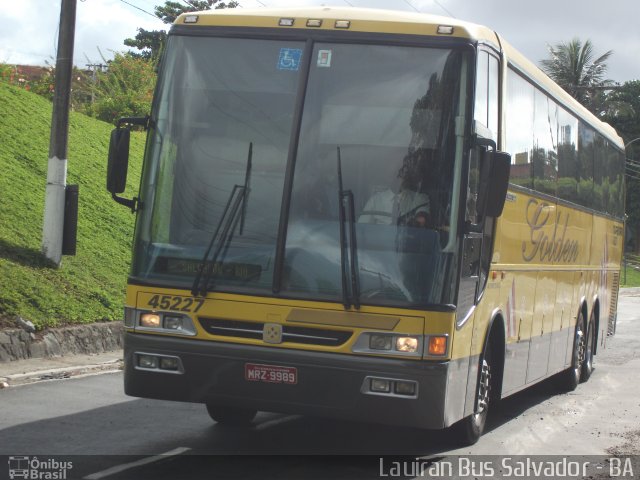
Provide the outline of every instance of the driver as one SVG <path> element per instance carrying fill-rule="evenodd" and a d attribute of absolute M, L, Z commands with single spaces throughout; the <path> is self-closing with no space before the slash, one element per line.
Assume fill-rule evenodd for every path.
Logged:
<path fill-rule="evenodd" d="M 399 175 L 392 173 L 385 178 L 392 180 L 395 185 L 378 186 L 372 195 L 366 203 L 362 212 L 358 219 L 360 223 L 395 225 L 405 225 L 421 227 L 427 226 L 430 213 L 430 202 L 427 194 L 415 191 L 413 183 L 409 181 L 412 175 L 407 175 L 406 168 L 402 167 Z"/>
<path fill-rule="evenodd" d="M 430 210 L 430 205 L 429 198 L 426 194 L 402 189 L 395 193 L 390 187 L 377 191 L 370 197 L 358 219 L 359 223 L 384 224 L 389 225 L 393 224 L 423 227 L 427 226 Z"/>

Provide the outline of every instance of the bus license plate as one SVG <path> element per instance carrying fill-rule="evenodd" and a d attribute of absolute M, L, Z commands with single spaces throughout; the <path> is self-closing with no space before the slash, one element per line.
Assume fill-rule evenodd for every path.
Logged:
<path fill-rule="evenodd" d="M 271 383 L 280 383 L 293 385 L 297 384 L 297 369 L 294 367 L 278 366 L 261 364 L 245 363 L 245 380 L 250 381 L 255 381 Z"/>

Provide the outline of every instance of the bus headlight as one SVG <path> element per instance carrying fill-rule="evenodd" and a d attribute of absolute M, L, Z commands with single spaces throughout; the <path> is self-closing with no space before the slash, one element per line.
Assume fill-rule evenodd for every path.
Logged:
<path fill-rule="evenodd" d="M 414 337 L 410 337 L 396 337 L 396 350 L 403 352 L 408 352 L 413 353 L 417 351 L 418 349 L 419 342 L 418 338 Z"/>
<path fill-rule="evenodd" d="M 383 335 L 371 334 L 369 338 L 369 348 L 373 350 L 392 350 L 392 345 L 393 337 L 390 335 Z"/>
<path fill-rule="evenodd" d="M 179 316 L 175 316 L 165 315 L 163 322 L 163 328 L 170 330 L 181 330 L 183 322 L 183 317 Z"/>
<path fill-rule="evenodd" d="M 140 315 L 140 326 L 148 328 L 160 328 L 161 324 L 161 318 L 160 314 L 154 313 L 144 313 Z"/>
<path fill-rule="evenodd" d="M 196 330 L 192 319 L 188 316 L 176 313 L 164 312 L 158 312 L 138 311 L 138 321 L 136 327 L 136 331 L 155 331 L 165 333 L 193 336 L 196 335 Z"/>
<path fill-rule="evenodd" d="M 351 349 L 356 353 L 371 353 L 406 356 L 414 356 L 418 357 L 422 355 L 424 340 L 423 335 L 416 335 L 398 334 L 375 332 L 362 332 Z"/>

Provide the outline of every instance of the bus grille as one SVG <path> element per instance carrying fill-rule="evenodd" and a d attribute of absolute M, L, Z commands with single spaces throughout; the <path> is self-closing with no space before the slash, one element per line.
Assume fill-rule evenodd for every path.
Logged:
<path fill-rule="evenodd" d="M 617 271 L 613 276 L 612 294 L 610 303 L 610 307 L 607 330 L 607 335 L 610 336 L 614 335 L 615 331 L 615 324 L 617 308 L 619 287 L 620 281 L 620 275 Z"/>
<path fill-rule="evenodd" d="M 302 344 L 326 346 L 340 346 L 349 340 L 353 333 L 348 331 L 313 328 L 283 325 L 282 337 L 282 341 L 286 342 Z M 202 327 L 209 333 L 215 335 L 236 338 L 240 338 L 263 339 L 264 322 L 250 322 L 233 320 L 206 318 L 200 318 L 199 321 Z"/>

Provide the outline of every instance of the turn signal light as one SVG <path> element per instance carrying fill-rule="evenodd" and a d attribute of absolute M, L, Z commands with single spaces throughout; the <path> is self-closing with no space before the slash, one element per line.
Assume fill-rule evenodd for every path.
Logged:
<path fill-rule="evenodd" d="M 447 349 L 447 336 L 430 336 L 428 344 L 428 355 L 441 356 L 446 355 Z"/>

